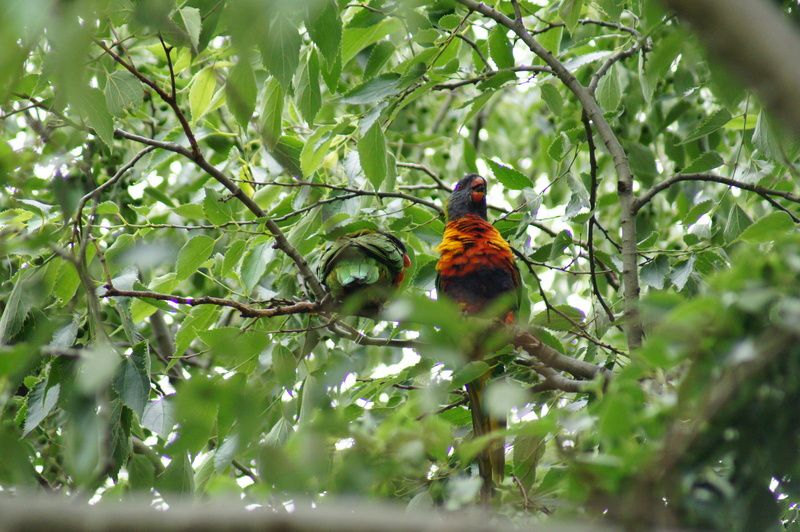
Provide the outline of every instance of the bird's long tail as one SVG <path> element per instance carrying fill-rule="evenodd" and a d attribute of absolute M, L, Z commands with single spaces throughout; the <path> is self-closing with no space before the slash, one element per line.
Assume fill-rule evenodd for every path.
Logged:
<path fill-rule="evenodd" d="M 481 501 L 487 503 L 491 500 L 495 484 L 502 482 L 504 476 L 505 460 L 505 454 L 503 438 L 494 440 L 481 451 L 478 456 L 478 462 L 479 472 L 483 482 L 481 490 Z M 477 438 L 496 430 L 504 428 L 504 422 L 489 415 L 485 408 L 484 395 L 486 384 L 490 376 L 490 371 L 465 386 L 469 401 L 472 418 L 474 436 Z"/>

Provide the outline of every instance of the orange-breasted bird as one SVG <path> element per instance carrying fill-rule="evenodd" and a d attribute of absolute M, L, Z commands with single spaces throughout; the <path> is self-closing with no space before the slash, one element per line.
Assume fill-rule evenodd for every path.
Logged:
<path fill-rule="evenodd" d="M 487 219 L 486 179 L 476 174 L 468 174 L 456 184 L 447 206 L 447 222 L 442 241 L 438 247 L 440 258 L 437 264 L 437 293 L 456 302 L 466 314 L 478 314 L 501 298 L 507 303 L 507 311 L 503 316 L 505 323 L 512 323 L 519 307 L 521 295 L 521 279 L 510 245 Z M 486 382 L 490 376 L 488 372 L 466 386 L 472 416 L 474 436 L 478 437 L 500 427 L 504 421 L 489 418 L 482 400 Z M 492 482 L 502 482 L 504 471 L 504 444 L 496 442 L 478 456 L 479 471 L 484 481 L 483 493 L 485 497 L 493 491 Z"/>

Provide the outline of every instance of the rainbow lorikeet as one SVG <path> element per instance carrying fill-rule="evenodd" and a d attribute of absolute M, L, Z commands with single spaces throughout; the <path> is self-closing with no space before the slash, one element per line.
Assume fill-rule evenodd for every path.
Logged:
<path fill-rule="evenodd" d="M 379 231 L 362 230 L 339 238 L 323 253 L 319 266 L 319 276 L 330 292 L 335 301 L 341 303 L 347 300 L 355 305 L 354 312 L 371 316 L 379 310 L 400 284 L 404 277 L 405 271 L 411 264 L 404 244 L 395 236 Z"/>
<path fill-rule="evenodd" d="M 468 174 L 456 184 L 447 206 L 447 222 L 442 241 L 438 247 L 440 255 L 436 268 L 438 274 L 436 285 L 438 294 L 453 300 L 468 314 L 477 314 L 499 300 L 507 303 L 506 312 L 503 316 L 505 323 L 511 323 L 519 307 L 521 295 L 521 279 L 510 245 L 487 219 L 486 179 L 476 174 Z M 500 427 L 500 422 L 487 416 L 482 403 L 482 393 L 489 376 L 489 372 L 466 386 L 472 415 L 474 436 L 480 436 Z M 491 493 L 493 480 L 498 482 L 502 480 L 504 471 L 504 447 L 502 443 L 495 443 L 478 457 L 479 470 L 484 481 L 484 493 Z"/>

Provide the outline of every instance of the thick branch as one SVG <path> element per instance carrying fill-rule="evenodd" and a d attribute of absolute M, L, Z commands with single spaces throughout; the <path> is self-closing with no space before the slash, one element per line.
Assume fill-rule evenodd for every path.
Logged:
<path fill-rule="evenodd" d="M 542 363 L 551 368 L 567 372 L 578 378 L 591 380 L 600 375 L 606 377 L 610 377 L 610 372 L 602 367 L 580 360 L 563 355 L 551 347 L 543 343 L 531 333 L 527 331 L 516 329 L 513 333 L 512 343 L 516 346 L 522 348 L 537 359 Z"/>
<path fill-rule="evenodd" d="M 190 530 L 197 532 L 228 530 L 272 532 L 303 532 L 323 530 L 334 532 L 359 532 L 376 530 L 398 532 L 425 530 L 431 532 L 459 531 L 468 532 L 486 532 L 515 529 L 507 521 L 493 516 L 487 510 L 450 512 L 417 509 L 409 512 L 404 506 L 377 503 L 373 500 L 337 500 L 326 497 L 321 502 L 291 496 L 292 511 L 288 512 L 275 496 L 276 504 L 252 504 L 252 500 L 243 501 L 231 498 L 199 501 L 171 499 L 168 509 L 154 505 L 150 499 L 127 499 L 123 502 L 101 502 L 94 506 L 74 498 L 45 496 L 23 492 L 12 495 L 4 493 L 0 501 L 0 513 L 5 531 L 42 530 L 147 530 L 151 532 Z M 531 530 L 547 530 L 555 532 L 599 530 L 596 523 L 549 523 L 545 526 L 531 528 Z"/>
<path fill-rule="evenodd" d="M 457 0 L 461 4 L 490 18 L 513 31 L 529 48 L 533 53 L 542 58 L 553 71 L 554 75 L 560 79 L 578 99 L 585 112 L 597 130 L 598 134 L 612 157 L 618 178 L 618 194 L 621 208 L 620 221 L 622 235 L 623 291 L 625 306 L 625 328 L 629 350 L 633 350 L 642 344 L 643 330 L 638 306 L 639 296 L 639 287 L 633 185 L 633 175 L 625 151 L 605 117 L 601 108 L 588 89 L 577 80 L 554 55 L 541 45 L 527 30 L 524 25 L 511 19 L 499 11 L 475 0 Z"/>
<path fill-rule="evenodd" d="M 800 196 L 787 192 L 785 192 L 743 182 L 731 178 L 710 174 L 685 174 L 671 177 L 655 185 L 640 196 L 634 204 L 634 209 L 636 213 L 645 205 L 650 202 L 655 195 L 677 183 L 685 181 L 702 181 L 719 183 L 767 196 L 773 196 L 780 197 L 795 203 L 800 203 Z"/>

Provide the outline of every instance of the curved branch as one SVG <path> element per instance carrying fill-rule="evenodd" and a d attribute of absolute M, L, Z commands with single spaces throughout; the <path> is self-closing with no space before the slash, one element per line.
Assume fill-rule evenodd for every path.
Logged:
<path fill-rule="evenodd" d="M 698 181 L 713 182 L 723 184 L 767 196 L 775 196 L 780 197 L 795 203 L 800 203 L 800 196 L 792 193 L 780 191 L 756 185 L 750 184 L 726 177 L 712 174 L 680 174 L 667 179 L 653 186 L 639 197 L 634 204 L 634 211 L 637 212 L 653 198 L 658 193 L 668 188 L 677 183 L 684 181 Z"/>
<path fill-rule="evenodd" d="M 525 330 L 512 328 L 513 335 L 512 340 L 513 345 L 523 349 L 542 363 L 551 368 L 567 372 L 580 379 L 592 380 L 599 375 L 606 378 L 611 376 L 611 372 L 600 366 L 563 355 L 537 338 L 531 333 Z"/>

